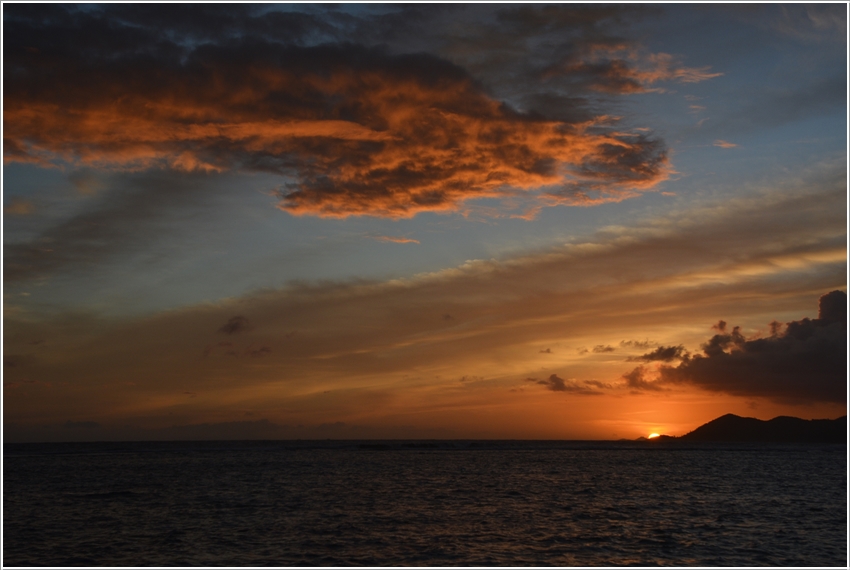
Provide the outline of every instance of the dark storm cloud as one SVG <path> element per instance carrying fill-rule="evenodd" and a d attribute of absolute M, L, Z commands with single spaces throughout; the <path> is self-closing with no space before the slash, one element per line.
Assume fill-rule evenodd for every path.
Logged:
<path fill-rule="evenodd" d="M 231 318 L 216 331 L 222 333 L 229 335 L 236 334 L 250 329 L 250 325 L 249 321 L 245 316 L 238 315 Z"/>
<path fill-rule="evenodd" d="M 833 291 L 820 298 L 818 318 L 787 322 L 783 332 L 776 326 L 771 327 L 772 333 L 770 337 L 746 339 L 738 326 L 728 333 L 725 326 L 716 327 L 721 331 L 702 345 L 703 353 L 684 358 L 681 364 L 675 367 L 666 366 L 661 368 L 660 380 L 665 383 L 690 383 L 705 389 L 745 396 L 761 396 L 787 402 L 844 402 L 847 395 L 847 297 L 844 291 Z"/>
<path fill-rule="evenodd" d="M 500 197 L 545 186 L 564 187 L 546 197 L 548 201 L 588 204 L 621 200 L 651 188 L 668 176 L 666 148 L 660 139 L 620 129 L 581 109 L 584 91 L 594 86 L 576 78 L 583 70 L 560 70 L 557 75 L 575 80 L 572 88 L 530 90 L 534 101 L 571 101 L 570 111 L 549 118 L 538 108 L 519 112 L 491 96 L 478 76 L 444 58 L 423 53 L 405 54 L 357 43 L 349 31 L 382 19 L 376 12 L 357 17 L 340 11 L 284 12 L 251 7 L 187 5 L 69 7 L 12 5 L 6 12 L 4 113 L 7 160 L 61 162 L 127 171 L 160 168 L 214 173 L 234 169 L 275 172 L 295 180 L 279 187 L 280 207 L 290 213 L 337 217 L 363 214 L 404 218 L 422 211 L 453 211 L 470 198 Z M 520 10 L 518 21 L 524 29 L 537 28 L 544 22 L 584 32 L 618 10 L 575 10 L 561 17 Z M 663 57 L 651 57 L 648 70 L 637 60 L 616 64 L 631 76 L 656 73 L 649 82 L 692 78 Z M 563 49 L 594 54 L 613 49 L 614 41 L 594 37 L 592 49 L 575 39 Z M 445 14 L 441 8 L 427 8 L 433 18 Z M 495 38 L 504 22 L 496 18 Z"/>
<path fill-rule="evenodd" d="M 641 356 L 628 358 L 629 361 L 646 361 L 644 362 L 660 361 L 667 362 L 687 356 L 687 352 L 682 345 L 677 346 L 668 346 L 670 347 L 660 346 L 655 350 Z"/>

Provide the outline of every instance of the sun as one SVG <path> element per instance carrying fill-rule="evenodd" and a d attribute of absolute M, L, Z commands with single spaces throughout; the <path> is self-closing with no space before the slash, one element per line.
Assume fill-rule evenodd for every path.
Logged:
<path fill-rule="evenodd" d="M 656 438 L 660 436 L 660 434 L 656 433 L 651 433 L 648 437 L 648 439 L 651 439 Z"/>

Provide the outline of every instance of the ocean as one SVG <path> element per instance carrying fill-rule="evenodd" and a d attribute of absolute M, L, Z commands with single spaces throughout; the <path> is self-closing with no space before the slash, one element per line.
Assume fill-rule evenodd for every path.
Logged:
<path fill-rule="evenodd" d="M 847 566 L 847 445 L 695 444 L 649 442 L 395 441 L 252 441 L 244 442 L 176 442 L 4 444 L 3 566 L 618 566 L 622 565 L 731 566 Z"/>

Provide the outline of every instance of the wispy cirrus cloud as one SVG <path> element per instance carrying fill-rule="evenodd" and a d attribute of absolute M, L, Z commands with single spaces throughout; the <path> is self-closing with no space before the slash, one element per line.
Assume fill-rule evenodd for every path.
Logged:
<path fill-rule="evenodd" d="M 450 269 L 393 281 L 302 284 L 138 318 L 110 318 L 72 313 L 43 320 L 28 314 L 6 314 L 4 348 L 8 360 L 3 381 L 16 388 L 6 393 L 8 421 L 36 421 L 63 413 L 108 425 L 115 418 L 137 418 L 140 425 L 163 426 L 179 422 L 232 421 L 250 408 L 276 421 L 311 424 L 409 414 L 437 419 L 466 405 L 481 407 L 502 396 L 513 405 L 523 405 L 510 390 L 521 383 L 527 396 L 556 400 L 598 393 L 702 391 L 786 400 L 804 392 L 830 403 L 845 389 L 846 376 L 837 381 L 838 347 L 845 351 L 846 334 L 811 322 L 797 328 L 814 333 L 801 338 L 776 328 L 782 339 L 762 337 L 773 355 L 789 348 L 809 364 L 787 370 L 800 373 L 792 384 L 743 374 L 760 370 L 759 341 L 749 338 L 738 344 L 729 331 L 721 331 L 725 356 L 704 354 L 685 360 L 679 345 L 696 348 L 706 335 L 693 329 L 723 316 L 751 321 L 766 314 L 794 314 L 824 292 L 846 286 L 846 199 L 842 164 L 832 188 L 745 200 L 662 216 L 628 228 L 610 228 L 582 242 L 514 258 L 472 262 Z M 640 370 L 627 378 L 612 355 L 643 354 Z M 469 371 L 489 380 L 485 382 L 456 382 Z M 607 368 L 581 367 L 589 359 L 604 361 Z M 576 354 L 575 347 L 600 347 L 599 353 Z M 830 374 L 803 386 L 821 367 Z M 782 241 L 769 231 L 778 224 L 784 229 Z M 555 342 L 564 349 L 538 353 Z M 677 354 L 683 365 L 663 364 Z M 169 411 L 184 415 L 171 421 Z"/>
<path fill-rule="evenodd" d="M 571 81 L 584 83 L 592 90 L 608 93 L 623 94 L 643 93 L 662 90 L 654 85 L 664 82 L 696 83 L 724 75 L 718 72 L 711 72 L 708 66 L 698 68 L 686 67 L 671 54 L 661 53 L 642 54 L 635 44 L 604 44 L 587 46 L 582 52 L 571 54 L 564 60 L 544 70 L 543 77 L 547 79 L 558 76 L 568 77 Z"/>
<path fill-rule="evenodd" d="M 415 239 L 398 236 L 369 236 L 379 241 L 394 243 L 413 243 L 418 244 L 421 242 Z"/>

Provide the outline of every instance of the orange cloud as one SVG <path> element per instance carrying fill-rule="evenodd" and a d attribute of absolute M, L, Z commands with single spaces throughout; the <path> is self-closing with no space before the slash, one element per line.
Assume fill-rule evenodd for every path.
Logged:
<path fill-rule="evenodd" d="M 567 60 L 546 69 L 543 74 L 544 79 L 550 79 L 554 77 L 572 77 L 574 81 L 586 83 L 590 89 L 607 93 L 624 94 L 641 93 L 660 90 L 652 87 L 655 83 L 664 82 L 695 83 L 724 75 L 710 72 L 710 67 L 690 68 L 682 65 L 672 55 L 664 53 L 642 55 L 634 46 L 616 44 L 608 46 L 596 46 L 582 54 L 570 55 Z"/>
<path fill-rule="evenodd" d="M 413 243 L 420 244 L 419 240 L 402 237 L 390 236 L 374 236 L 373 239 L 380 241 L 396 243 Z"/>
<path fill-rule="evenodd" d="M 650 189 L 669 176 L 665 145 L 642 134 L 612 132 L 608 116 L 576 124 L 520 114 L 485 94 L 463 70 L 438 58 L 424 55 L 395 56 L 353 46 L 300 48 L 270 45 L 199 48 L 183 66 L 136 67 L 119 70 L 105 63 L 79 66 L 73 73 L 54 68 L 50 82 L 38 82 L 44 68 L 32 67 L 32 76 L 17 77 L 5 95 L 4 112 L 6 161 L 50 162 L 126 170 L 158 168 L 212 172 L 240 169 L 278 172 L 294 180 L 278 188 L 279 207 L 293 215 L 410 217 L 420 212 L 456 210 L 464 201 L 477 198 L 503 198 L 547 188 L 557 197 L 561 187 L 598 193 L 597 201 L 618 201 Z"/>
<path fill-rule="evenodd" d="M 723 140 L 716 140 L 713 144 L 718 147 L 725 148 L 733 148 L 738 146 L 737 144 L 728 142 Z"/>
<path fill-rule="evenodd" d="M 652 83 L 659 81 L 678 81 L 684 83 L 695 83 L 724 75 L 721 73 L 713 73 L 709 72 L 710 67 L 692 68 L 681 66 L 672 55 L 664 53 L 650 54 L 647 59 L 650 65 L 649 69 L 645 69 L 637 74 L 643 82 Z"/>

